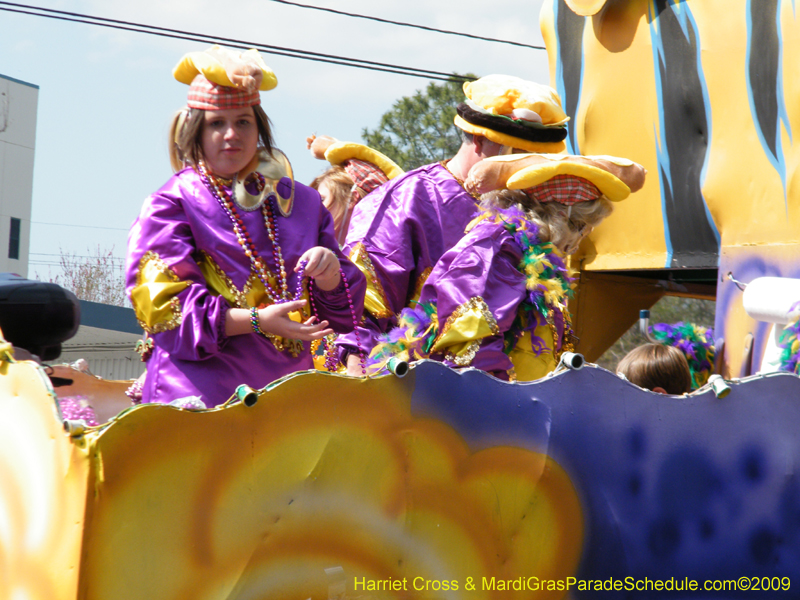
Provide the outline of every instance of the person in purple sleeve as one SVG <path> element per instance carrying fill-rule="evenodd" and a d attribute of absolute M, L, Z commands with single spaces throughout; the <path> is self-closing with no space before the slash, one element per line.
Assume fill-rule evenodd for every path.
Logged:
<path fill-rule="evenodd" d="M 530 152 L 559 152 L 563 150 L 568 118 L 562 109 L 558 95 L 552 88 L 505 75 L 492 75 L 464 84 L 466 101 L 458 106 L 455 123 L 462 131 L 462 146 L 452 159 L 420 167 L 390 181 L 368 195 L 355 206 L 344 250 L 367 277 L 365 320 L 354 333 L 338 337 L 340 357 L 350 375 L 362 375 L 358 345 L 369 351 L 374 346 L 379 335 L 394 325 L 399 312 L 418 298 L 422 286 L 439 258 L 461 238 L 467 225 L 477 212 L 477 197 L 464 190 L 463 183 L 471 167 L 485 157 L 511 153 L 515 149 Z"/>
<path fill-rule="evenodd" d="M 141 401 L 166 403 L 198 396 L 206 406 L 217 406 L 230 398 L 241 383 L 257 389 L 295 371 L 314 368 L 309 343 L 335 332 L 348 333 L 361 318 L 366 281 L 360 272 L 338 249 L 330 213 L 323 207 L 318 192 L 292 180 L 289 162 L 273 145 L 268 118 L 261 107 L 259 90 L 271 90 L 278 82 L 254 49 L 241 55 L 216 47 L 206 52 L 187 54 L 175 69 L 174 78 L 190 85 L 187 105 L 173 121 L 170 155 L 177 174 L 147 199 L 129 234 L 126 287 L 138 320 L 152 341 L 143 345 L 149 355 L 146 376 L 141 388 Z"/>
<path fill-rule="evenodd" d="M 581 240 L 612 211 L 611 201 L 621 201 L 644 184 L 644 169 L 633 162 L 615 158 L 533 154 L 491 158 L 476 165 L 469 173 L 466 188 L 478 191 L 501 186 L 482 195 L 482 213 L 469 225 L 467 234 L 440 258 L 420 292 L 419 303 L 402 311 L 397 327 L 381 338 L 370 357 L 370 370 L 377 372 L 392 358 L 408 361 L 429 357 L 452 367 L 475 367 L 504 380 L 531 381 L 554 370 L 563 351 L 575 351 L 567 303 L 572 283 L 563 257 L 576 251 Z"/>

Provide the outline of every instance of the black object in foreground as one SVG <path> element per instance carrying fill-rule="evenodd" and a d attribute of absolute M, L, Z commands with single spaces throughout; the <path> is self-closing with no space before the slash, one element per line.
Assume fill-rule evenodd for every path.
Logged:
<path fill-rule="evenodd" d="M 55 284 L 31 280 L 9 273 L 0 273 L 0 326 L 4 338 L 15 346 L 24 349 L 37 356 L 44 361 L 54 360 L 61 355 L 61 343 L 76 335 L 80 322 L 80 305 L 76 296 L 71 292 Z"/>

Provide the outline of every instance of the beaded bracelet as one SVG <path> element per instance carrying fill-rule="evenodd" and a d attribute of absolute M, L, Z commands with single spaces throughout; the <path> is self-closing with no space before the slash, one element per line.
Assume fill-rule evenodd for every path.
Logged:
<path fill-rule="evenodd" d="M 260 334 L 265 337 L 270 337 L 260 328 L 258 312 L 258 307 L 252 307 L 250 310 L 250 320 L 253 331 L 257 334 Z"/>

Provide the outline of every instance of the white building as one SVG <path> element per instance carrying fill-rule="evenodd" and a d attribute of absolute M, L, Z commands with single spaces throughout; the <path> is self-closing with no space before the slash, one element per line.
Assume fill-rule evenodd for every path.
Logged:
<path fill-rule="evenodd" d="M 0 272 L 11 272 L 27 278 L 28 271 L 35 139 L 39 88 L 35 85 L 8 77 L 0 74 Z"/>
<path fill-rule="evenodd" d="M 14 273 L 24 278 L 28 277 L 34 158 L 39 86 L 0 74 L 0 272 Z M 133 348 L 142 334 L 132 309 L 81 301 L 81 324 L 76 336 L 62 344 L 62 356 L 54 362 L 71 362 L 80 358 L 86 359 L 92 373 L 107 379 L 134 379 L 146 368 Z"/>
<path fill-rule="evenodd" d="M 81 358 L 87 361 L 90 372 L 104 379 L 118 380 L 135 379 L 145 370 L 145 366 L 135 348 L 137 341 L 142 338 L 142 330 L 137 321 L 132 308 L 125 308 L 80 300 L 81 317 L 80 326 L 76 335 L 62 344 L 62 352 L 60 358 L 51 363 L 71 363 Z"/>

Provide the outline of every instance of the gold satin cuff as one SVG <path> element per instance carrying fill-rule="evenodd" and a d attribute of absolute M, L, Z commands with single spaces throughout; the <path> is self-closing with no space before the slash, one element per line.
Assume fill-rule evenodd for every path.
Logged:
<path fill-rule="evenodd" d="M 443 353 L 447 359 L 460 366 L 466 366 L 470 364 L 480 347 L 480 340 L 486 337 L 499 334 L 499 329 L 495 318 L 484 301 L 481 297 L 474 297 L 455 309 L 446 321 L 431 349 L 432 353 Z"/>
<path fill-rule="evenodd" d="M 365 309 L 377 318 L 391 318 L 395 314 L 389 307 L 389 303 L 371 260 L 363 244 L 359 242 L 351 252 L 349 258 L 364 274 L 367 280 L 367 286 L 364 305 Z"/>
<path fill-rule="evenodd" d="M 131 292 L 131 300 L 139 324 L 148 333 L 156 333 L 173 329 L 180 324 L 182 315 L 180 301 L 177 296 L 191 284 L 186 281 L 181 281 L 176 274 L 156 253 L 146 252 L 140 260 L 137 275 L 137 283 Z"/>

